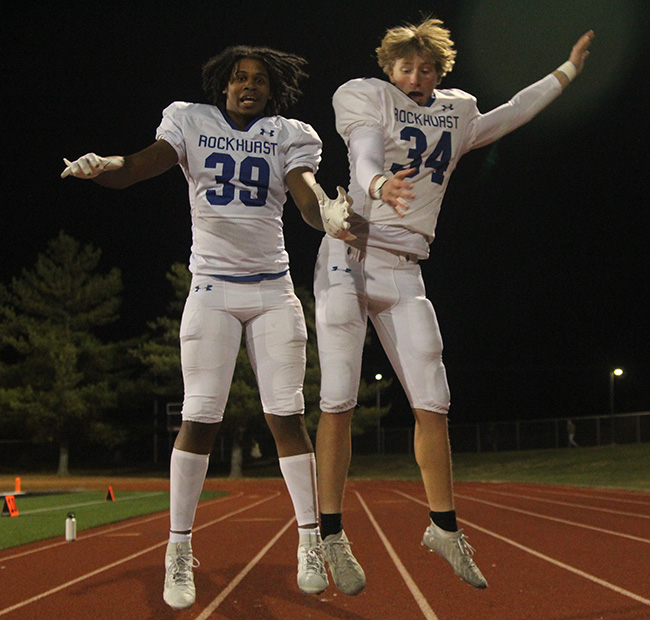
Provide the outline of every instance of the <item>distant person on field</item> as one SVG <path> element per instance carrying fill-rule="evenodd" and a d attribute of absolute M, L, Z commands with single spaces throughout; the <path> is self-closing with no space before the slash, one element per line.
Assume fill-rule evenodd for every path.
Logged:
<path fill-rule="evenodd" d="M 568 447 L 579 447 L 579 444 L 575 441 L 576 428 L 576 424 L 570 418 L 567 422 L 566 426 L 568 441 Z"/>

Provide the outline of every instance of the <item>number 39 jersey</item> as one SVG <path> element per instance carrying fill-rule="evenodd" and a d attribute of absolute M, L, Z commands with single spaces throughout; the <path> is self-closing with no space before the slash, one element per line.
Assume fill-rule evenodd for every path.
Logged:
<path fill-rule="evenodd" d="M 339 87 L 333 98 L 337 130 L 350 149 L 350 137 L 356 127 L 371 126 L 382 132 L 384 144 L 384 173 L 390 176 L 401 170 L 415 168 L 411 180 L 415 196 L 403 218 L 398 217 L 391 207 L 369 197 L 367 188 L 362 188 L 357 180 L 354 158 L 350 156 L 350 194 L 354 201 L 354 210 L 371 223 L 368 244 L 390 246 L 385 240 L 391 238 L 399 244 L 404 235 L 395 234 L 399 228 L 423 236 L 427 244 L 433 241 L 438 216 L 450 176 L 461 156 L 470 150 L 491 143 L 529 120 L 561 92 L 561 85 L 554 76 L 550 75 L 523 90 L 507 103 L 484 115 L 479 112 L 475 97 L 458 89 L 436 90 L 430 105 L 420 106 L 390 82 L 374 78 L 352 80 Z M 373 244 L 373 234 L 378 241 L 383 235 L 382 241 Z M 428 255 L 428 245 L 420 254 Z"/>
<path fill-rule="evenodd" d="M 169 142 L 178 154 L 179 163 L 188 182 L 192 224 L 192 245 L 189 270 L 194 274 L 217 275 L 241 278 L 263 274 L 280 274 L 288 269 L 288 257 L 284 242 L 282 218 L 287 189 L 285 179 L 288 172 L 296 167 L 307 167 L 315 173 L 319 165 L 322 147 L 321 140 L 312 127 L 299 121 L 278 116 L 262 117 L 254 121 L 243 131 L 233 127 L 222 110 L 212 105 L 174 102 L 165 109 L 155 137 Z"/>

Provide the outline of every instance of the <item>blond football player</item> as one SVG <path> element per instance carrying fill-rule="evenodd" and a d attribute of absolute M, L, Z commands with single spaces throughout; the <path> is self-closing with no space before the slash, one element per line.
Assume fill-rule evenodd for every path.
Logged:
<path fill-rule="evenodd" d="M 333 99 L 337 129 L 348 148 L 350 167 L 350 192 L 355 208 L 349 233 L 356 238 L 346 241 L 323 237 L 315 272 L 316 317 L 321 371 L 321 416 L 316 439 L 323 544 L 327 563 L 337 586 L 346 594 L 357 594 L 365 587 L 365 573 L 351 551 L 342 520 L 344 491 L 351 453 L 350 427 L 359 385 L 363 349 L 368 317 L 372 321 L 385 351 L 408 398 L 415 418 L 414 449 L 429 504 L 429 523 L 421 543 L 447 560 L 460 578 L 476 588 L 485 588 L 488 583 L 472 559 L 472 550 L 456 522 L 447 421 L 450 397 L 442 355 L 443 344 L 434 309 L 426 294 L 418 261 L 427 259 L 445 191 L 451 175 L 463 154 L 491 143 L 525 123 L 553 101 L 582 70 L 594 32 L 588 31 L 574 46 L 567 61 L 550 74 L 519 92 L 507 103 L 482 115 L 473 96 L 458 89 L 438 89 L 442 79 L 452 70 L 456 53 L 449 32 L 438 19 L 425 19 L 422 23 L 389 29 L 376 51 L 379 64 L 389 79 L 352 79 L 337 90 Z"/>

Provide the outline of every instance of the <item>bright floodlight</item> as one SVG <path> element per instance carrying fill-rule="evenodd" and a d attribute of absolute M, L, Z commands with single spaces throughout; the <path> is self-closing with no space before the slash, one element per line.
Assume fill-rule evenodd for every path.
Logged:
<path fill-rule="evenodd" d="M 379 381 L 383 378 L 382 375 L 383 374 L 378 373 L 375 375 L 375 379 L 378 381 Z"/>
<path fill-rule="evenodd" d="M 623 375 L 624 371 L 622 370 L 623 369 L 617 368 L 613 370 L 613 374 L 617 376 L 619 376 Z"/>

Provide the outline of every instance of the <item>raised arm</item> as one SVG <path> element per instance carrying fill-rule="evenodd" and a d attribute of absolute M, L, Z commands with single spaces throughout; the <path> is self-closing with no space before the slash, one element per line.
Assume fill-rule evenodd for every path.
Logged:
<path fill-rule="evenodd" d="M 567 62 L 560 66 L 553 74 L 560 82 L 564 88 L 583 70 L 585 62 L 589 54 L 589 48 L 595 35 L 594 30 L 590 30 L 582 35 L 573 47 Z"/>
<path fill-rule="evenodd" d="M 111 188 L 118 189 L 126 188 L 143 180 L 158 176 L 171 168 L 178 163 L 178 157 L 176 151 L 167 141 L 161 139 L 137 153 L 126 156 L 120 156 L 100 157 L 93 153 L 89 153 L 72 162 L 64 158 L 66 167 L 61 174 L 62 179 L 68 176 L 84 179 L 91 179 L 100 185 Z"/>
<path fill-rule="evenodd" d="M 325 232 L 333 237 L 345 240 L 350 240 L 356 238 L 347 231 L 350 225 L 347 219 L 352 213 L 351 207 L 352 201 L 343 188 L 339 187 L 337 198 L 333 200 L 328 197 L 317 182 L 311 169 L 304 167 L 291 169 L 285 178 L 292 197 L 300 211 L 305 222 L 314 228 Z"/>

